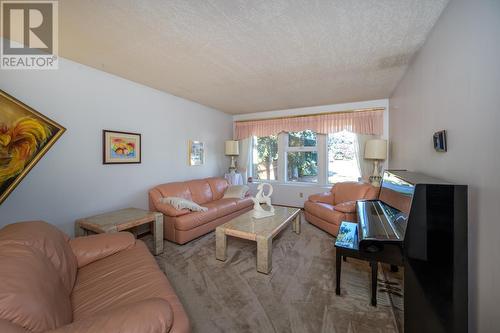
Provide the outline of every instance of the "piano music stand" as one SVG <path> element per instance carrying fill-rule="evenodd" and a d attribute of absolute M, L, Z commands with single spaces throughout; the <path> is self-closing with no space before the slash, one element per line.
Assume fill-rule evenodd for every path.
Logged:
<path fill-rule="evenodd" d="M 374 260 L 369 260 L 365 257 L 360 255 L 358 243 L 357 223 L 343 221 L 339 230 L 339 234 L 335 242 L 336 256 L 336 295 L 340 295 L 340 285 L 341 275 L 342 257 L 351 257 L 356 259 L 360 259 L 365 261 L 369 261 L 371 268 L 371 306 L 377 306 L 377 286 L 378 266 L 378 262 Z M 344 225 L 348 229 L 355 229 L 354 237 L 342 237 L 341 231 L 345 229 L 341 227 Z"/>

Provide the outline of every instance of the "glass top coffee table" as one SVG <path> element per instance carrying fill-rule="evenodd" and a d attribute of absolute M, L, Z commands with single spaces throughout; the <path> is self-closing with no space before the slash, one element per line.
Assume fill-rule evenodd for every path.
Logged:
<path fill-rule="evenodd" d="M 300 209 L 296 208 L 274 206 L 275 212 L 274 216 L 258 219 L 252 218 L 253 211 L 251 210 L 216 228 L 216 259 L 223 261 L 227 260 L 226 248 L 227 250 L 227 236 L 231 236 L 245 239 L 257 242 L 257 271 L 268 275 L 272 269 L 272 239 L 289 224 L 293 222 L 292 228 L 295 233 L 300 234 Z"/>

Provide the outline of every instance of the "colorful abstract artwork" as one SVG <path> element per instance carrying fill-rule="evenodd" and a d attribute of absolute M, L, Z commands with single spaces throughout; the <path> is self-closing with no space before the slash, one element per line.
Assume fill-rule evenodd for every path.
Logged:
<path fill-rule="evenodd" d="M 31 169 L 42 157 L 58 139 L 64 133 L 65 128 L 4 92 L 0 89 L 0 205 L 21 181 Z"/>
<path fill-rule="evenodd" d="M 104 130 L 103 133 L 103 163 L 106 164 L 141 163 L 141 135 L 136 133 L 123 132 Z"/>

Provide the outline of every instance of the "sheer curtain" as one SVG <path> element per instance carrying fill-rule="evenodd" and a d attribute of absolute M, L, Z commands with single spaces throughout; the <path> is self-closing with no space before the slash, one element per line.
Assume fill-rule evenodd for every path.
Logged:
<path fill-rule="evenodd" d="M 238 170 L 241 174 L 243 179 L 243 183 L 247 185 L 248 174 L 248 170 L 249 164 L 251 160 L 252 148 L 252 137 L 250 137 L 243 139 L 239 140 L 239 151 L 240 153 L 238 157 Z"/>
<path fill-rule="evenodd" d="M 370 160 L 364 160 L 364 153 L 365 145 L 368 140 L 373 139 L 380 138 L 379 136 L 373 135 L 360 134 L 356 134 L 356 138 L 357 144 L 355 147 L 356 149 L 355 153 L 359 171 L 361 176 L 362 180 L 367 181 L 369 177 L 373 172 L 373 162 Z"/>

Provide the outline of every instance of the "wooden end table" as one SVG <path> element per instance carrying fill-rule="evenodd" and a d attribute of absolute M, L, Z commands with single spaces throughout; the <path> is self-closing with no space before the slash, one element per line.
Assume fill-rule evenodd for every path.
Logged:
<path fill-rule="evenodd" d="M 154 254 L 157 255 L 163 253 L 163 215 L 158 212 L 153 212 L 141 209 L 133 208 L 127 208 L 76 220 L 75 225 L 75 237 L 87 235 L 89 231 L 95 233 L 110 233 L 123 231 L 135 227 L 146 224 L 152 224 L 151 228 L 153 236 L 154 248 Z"/>
<path fill-rule="evenodd" d="M 252 218 L 253 211 L 251 210 L 216 228 L 216 260 L 226 261 L 227 256 L 226 252 L 227 246 L 227 236 L 231 236 L 245 239 L 257 242 L 257 271 L 268 275 L 272 269 L 272 239 L 289 224 L 293 223 L 293 231 L 300 235 L 300 208 L 281 207 L 275 206 L 275 215 L 260 219 Z"/>

